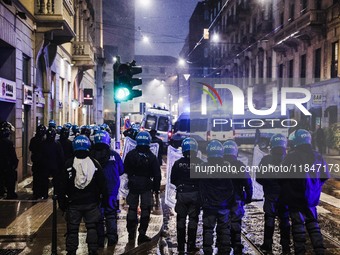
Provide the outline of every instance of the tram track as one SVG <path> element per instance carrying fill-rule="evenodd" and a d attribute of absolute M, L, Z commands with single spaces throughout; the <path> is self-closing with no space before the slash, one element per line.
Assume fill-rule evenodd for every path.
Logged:
<path fill-rule="evenodd" d="M 255 252 L 254 255 L 265 255 L 257 245 L 256 247 L 256 244 L 245 235 L 247 234 L 243 231 L 242 230 L 241 235 L 242 239 L 248 244 L 251 249 Z"/>

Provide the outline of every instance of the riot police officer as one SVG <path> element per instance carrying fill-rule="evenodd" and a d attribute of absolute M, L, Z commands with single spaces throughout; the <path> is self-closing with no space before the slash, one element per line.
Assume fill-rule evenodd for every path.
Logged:
<path fill-rule="evenodd" d="M 229 225 L 230 209 L 234 198 L 233 193 L 233 185 L 230 176 L 226 176 L 225 178 L 217 178 L 220 176 L 208 176 L 212 178 L 201 179 L 200 184 L 200 192 L 202 201 L 203 215 L 203 248 L 204 254 L 213 255 L 213 248 L 212 248 L 214 237 L 214 230 L 216 225 L 216 237 L 217 241 L 216 244 L 219 254 L 230 254 L 231 250 L 230 243 L 230 229 Z M 208 162 L 201 165 L 206 168 L 210 167 L 223 166 L 223 156 L 224 152 L 223 145 L 217 140 L 213 140 L 208 143 L 206 151 Z"/>
<path fill-rule="evenodd" d="M 60 133 L 59 140 L 58 140 L 61 145 L 63 149 L 65 161 L 73 157 L 73 149 L 72 142 L 69 140 L 70 130 L 67 126 L 63 125 L 65 126 L 61 128 Z"/>
<path fill-rule="evenodd" d="M 18 160 L 13 142 L 9 139 L 12 129 L 14 132 L 14 128 L 9 122 L 5 121 L 0 124 L 0 163 L 1 161 L 0 168 L 0 196 L 4 196 L 6 187 L 7 193 L 6 199 L 16 199 L 17 195 L 15 191 L 15 185 L 17 178 L 17 174 L 16 169 L 18 165 Z"/>
<path fill-rule="evenodd" d="M 108 246 L 113 246 L 118 242 L 117 225 L 117 211 L 118 209 L 117 198 L 120 185 L 120 177 L 124 172 L 124 168 L 123 163 L 118 153 L 113 150 L 110 145 L 111 141 L 109 133 L 105 131 L 99 130 L 94 136 L 94 145 L 91 154 L 100 164 L 102 166 L 107 185 L 107 189 L 102 204 L 102 211 L 101 209 L 102 216 L 101 220 L 98 226 L 98 242 L 99 246 L 104 247 L 105 233 L 104 222 L 106 227 L 106 233 L 108 240 Z"/>
<path fill-rule="evenodd" d="M 58 196 L 60 209 L 66 212 L 67 231 L 66 238 L 66 245 L 67 255 L 76 255 L 79 242 L 78 233 L 79 235 L 79 226 L 82 220 L 85 222 L 85 226 L 87 230 L 87 235 L 86 240 L 88 247 L 88 255 L 97 255 L 98 245 L 97 225 L 100 218 L 100 214 L 99 205 L 101 201 L 101 197 L 106 193 L 106 187 L 105 178 L 100 165 L 97 161 L 90 156 L 90 151 L 91 144 L 88 138 L 83 135 L 78 135 L 73 141 L 74 152 L 75 156 L 67 161 L 63 173 L 61 194 Z"/>
<path fill-rule="evenodd" d="M 54 178 L 52 180 L 55 193 L 58 194 L 60 187 L 60 176 L 65 163 L 64 154 L 61 144 L 55 140 L 56 136 L 56 130 L 51 127 L 46 130 L 46 139 L 42 143 L 42 165 L 43 169 L 41 186 L 42 190 L 43 198 L 46 199 L 48 198 L 48 192 L 49 176 L 52 176 Z"/>
<path fill-rule="evenodd" d="M 202 164 L 202 161 L 197 157 L 198 145 L 196 140 L 192 138 L 185 138 L 182 142 L 182 149 L 183 157 L 176 161 L 173 166 L 171 172 L 171 183 L 175 185 L 177 193 L 176 196 L 177 201 L 176 202 L 175 210 L 177 214 L 177 234 L 178 250 L 180 254 L 184 254 L 185 250 L 186 236 L 186 231 L 188 236 L 187 248 L 187 252 L 192 252 L 197 251 L 195 244 L 196 242 L 196 238 L 198 218 L 200 211 L 199 181 L 199 179 L 190 179 L 190 169 L 194 168 L 197 165 Z M 189 217 L 188 226 L 188 231 L 186 226 L 187 216 Z"/>
<path fill-rule="evenodd" d="M 29 146 L 29 150 L 31 151 L 32 169 L 33 177 L 33 199 L 38 199 L 43 197 L 47 194 L 42 190 L 42 182 L 46 180 L 42 179 L 44 175 L 45 168 L 44 170 L 42 163 L 43 161 L 43 151 L 42 146 L 43 142 L 45 139 L 45 135 L 47 130 L 45 126 L 41 124 L 37 126 L 35 136 L 31 138 Z"/>
<path fill-rule="evenodd" d="M 292 224 L 292 233 L 293 237 L 295 254 L 305 254 L 306 250 L 305 246 L 306 238 L 306 228 L 309 234 L 315 255 L 324 255 L 325 249 L 323 239 L 318 222 L 316 207 L 319 202 L 323 184 L 329 177 L 328 165 L 319 152 L 313 151 L 311 143 L 311 135 L 307 130 L 299 129 L 292 133 L 289 137 L 293 147 L 293 151 L 286 156 L 281 164 L 291 169 L 297 169 L 298 171 L 283 181 L 281 191 L 283 202 L 287 204 Z M 304 170 L 300 171 L 301 167 Z"/>
<path fill-rule="evenodd" d="M 141 198 L 140 209 L 141 207 L 141 213 L 139 230 L 138 243 L 148 242 L 152 239 L 146 235 L 147 228 L 149 223 L 153 200 L 153 196 L 152 192 L 159 192 L 161 177 L 161 173 L 157 157 L 150 151 L 150 146 L 151 138 L 149 132 L 142 131 L 137 134 L 136 139 L 137 146 L 126 155 L 124 162 L 125 173 L 128 175 L 128 184 L 129 192 L 126 201 L 129 206 L 127 217 L 127 228 L 129 235 L 129 241 L 134 241 L 135 239 L 137 224 L 137 210 L 139 202 Z"/>
<path fill-rule="evenodd" d="M 264 217 L 264 242 L 259 248 L 266 253 L 272 253 L 273 236 L 275 225 L 275 218 L 278 217 L 280 221 L 280 236 L 281 238 L 280 243 L 282 247 L 282 254 L 290 254 L 290 226 L 288 208 L 279 198 L 281 190 L 280 181 L 276 173 L 268 171 L 262 174 L 260 172 L 257 177 L 257 182 L 263 186 L 264 198 L 265 198 L 263 208 L 265 214 Z M 272 166 L 279 166 L 286 155 L 287 143 L 287 138 L 281 134 L 274 134 L 270 140 L 270 154 L 263 157 L 260 163 L 260 167 L 265 166 L 269 168 Z"/>
<path fill-rule="evenodd" d="M 230 214 L 231 236 L 231 245 L 234 251 L 234 255 L 239 255 L 243 254 L 242 252 L 243 246 L 241 243 L 241 233 L 242 219 L 244 215 L 244 205 L 250 203 L 252 198 L 253 191 L 251 178 L 249 173 L 241 171 L 241 168 L 246 166 L 242 162 L 237 159 L 238 155 L 238 147 L 235 141 L 231 140 L 227 140 L 227 141 L 223 143 L 224 153 L 224 165 L 232 166 L 236 168 L 236 172 L 231 175 L 234 191 L 234 199 L 231 208 Z"/>

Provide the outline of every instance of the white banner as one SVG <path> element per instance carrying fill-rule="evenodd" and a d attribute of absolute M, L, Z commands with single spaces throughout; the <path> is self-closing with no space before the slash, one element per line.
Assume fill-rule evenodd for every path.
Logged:
<path fill-rule="evenodd" d="M 253 185 L 253 199 L 262 199 L 263 197 L 263 190 L 262 185 L 261 185 L 257 182 L 256 181 L 256 175 L 254 172 L 250 172 L 251 176 Z M 258 166 L 261 160 L 267 153 L 263 152 L 259 147 L 257 144 L 254 149 L 252 166 Z"/>
<path fill-rule="evenodd" d="M 172 167 L 175 161 L 181 158 L 182 157 L 182 153 L 181 149 L 177 149 L 169 145 L 168 147 L 167 156 L 167 172 L 166 170 L 167 176 L 165 194 L 165 204 L 172 208 L 174 208 L 176 203 L 176 186 L 172 184 L 171 184 L 170 180 Z"/>
<path fill-rule="evenodd" d="M 127 174 L 122 174 L 124 175 L 120 176 L 121 183 L 120 184 L 119 195 L 120 199 L 121 197 L 125 197 L 127 196 L 129 191 L 128 188 L 128 179 Z M 124 161 L 126 156 L 129 151 L 133 150 L 136 146 L 136 141 L 128 137 L 126 137 L 123 149 L 122 157 L 123 163 Z M 150 145 L 150 149 L 153 154 L 157 156 L 156 157 L 158 156 L 159 144 L 157 143 L 151 143 Z"/>

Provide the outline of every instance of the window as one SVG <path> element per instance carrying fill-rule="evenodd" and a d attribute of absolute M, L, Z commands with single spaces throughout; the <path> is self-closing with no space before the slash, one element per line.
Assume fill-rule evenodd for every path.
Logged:
<path fill-rule="evenodd" d="M 308 0 L 301 0 L 301 14 L 302 14 L 306 13 L 308 6 Z"/>
<path fill-rule="evenodd" d="M 273 58 L 269 57 L 267 59 L 267 78 L 272 78 L 272 59 Z"/>
<path fill-rule="evenodd" d="M 288 81 L 288 85 L 289 87 L 293 87 L 293 83 L 294 71 L 294 61 L 293 59 L 289 61 L 289 68 L 288 79 L 289 77 Z"/>
<path fill-rule="evenodd" d="M 148 115 L 146 119 L 145 129 L 146 128 L 147 129 L 156 129 L 156 127 L 157 117 L 155 116 Z"/>
<path fill-rule="evenodd" d="M 26 85 L 30 85 L 30 58 L 28 56 L 24 55 L 23 54 L 23 58 L 22 65 L 23 63 L 22 70 L 22 82 Z"/>
<path fill-rule="evenodd" d="M 165 67 L 160 67 L 160 72 L 161 74 L 165 74 Z"/>
<path fill-rule="evenodd" d="M 283 64 L 280 64 L 278 67 L 278 81 L 279 89 L 281 89 L 283 85 L 283 68 L 284 68 Z"/>
<path fill-rule="evenodd" d="M 280 25 L 279 25 L 282 29 L 284 25 L 284 15 L 283 11 L 280 15 Z"/>
<path fill-rule="evenodd" d="M 321 75 L 321 48 L 319 48 L 315 50 L 314 59 L 314 75 L 315 81 L 320 81 Z"/>
<path fill-rule="evenodd" d="M 305 85 L 306 83 L 306 62 L 307 64 L 306 59 L 306 54 L 302 54 L 304 55 L 301 55 L 300 60 L 300 71 L 301 85 Z"/>
<path fill-rule="evenodd" d="M 290 6 L 289 13 L 289 17 L 288 21 L 291 22 L 294 20 L 295 8 L 295 4 L 291 4 Z"/>
<path fill-rule="evenodd" d="M 332 54 L 331 71 L 331 78 L 335 78 L 338 77 L 338 62 L 339 48 L 339 44 L 340 43 L 336 42 L 332 44 Z"/>
<path fill-rule="evenodd" d="M 160 116 L 158 120 L 158 131 L 165 131 L 165 132 L 169 130 L 169 118 L 167 117 Z"/>

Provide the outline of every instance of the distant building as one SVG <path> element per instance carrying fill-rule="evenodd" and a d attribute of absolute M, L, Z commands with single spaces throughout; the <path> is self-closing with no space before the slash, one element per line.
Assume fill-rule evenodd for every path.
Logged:
<path fill-rule="evenodd" d="M 272 88 L 293 87 L 301 87 L 309 89 L 313 98 L 306 104 L 306 108 L 312 113 L 312 117 L 303 115 L 298 109 L 290 108 L 290 115 L 299 121 L 300 126 L 313 130 L 319 122 L 325 127 L 340 121 L 340 103 L 339 60 L 340 52 L 339 48 L 340 18 L 339 20 L 340 5 L 339 1 L 326 0 L 322 1 L 307 0 L 298 2 L 294 0 L 266 1 L 233 0 L 229 1 L 207 0 L 204 3 L 206 10 L 201 12 L 196 9 L 192 18 L 196 20 L 195 15 L 201 14 L 201 21 L 209 16 L 209 39 L 200 41 L 198 31 L 190 30 L 188 37 L 194 39 L 188 50 L 188 60 L 192 62 L 189 74 L 197 74 L 196 70 L 209 70 L 203 72 L 203 76 L 224 78 L 226 82 L 237 85 L 243 89 L 253 87 L 255 95 L 254 104 L 258 107 L 270 107 L 272 99 Z M 197 53 L 198 58 L 208 56 L 208 61 L 200 62 L 200 66 L 196 66 L 195 57 Z M 213 41 L 213 34 L 219 35 L 219 41 Z M 198 25 L 197 29 L 204 33 Z"/>

